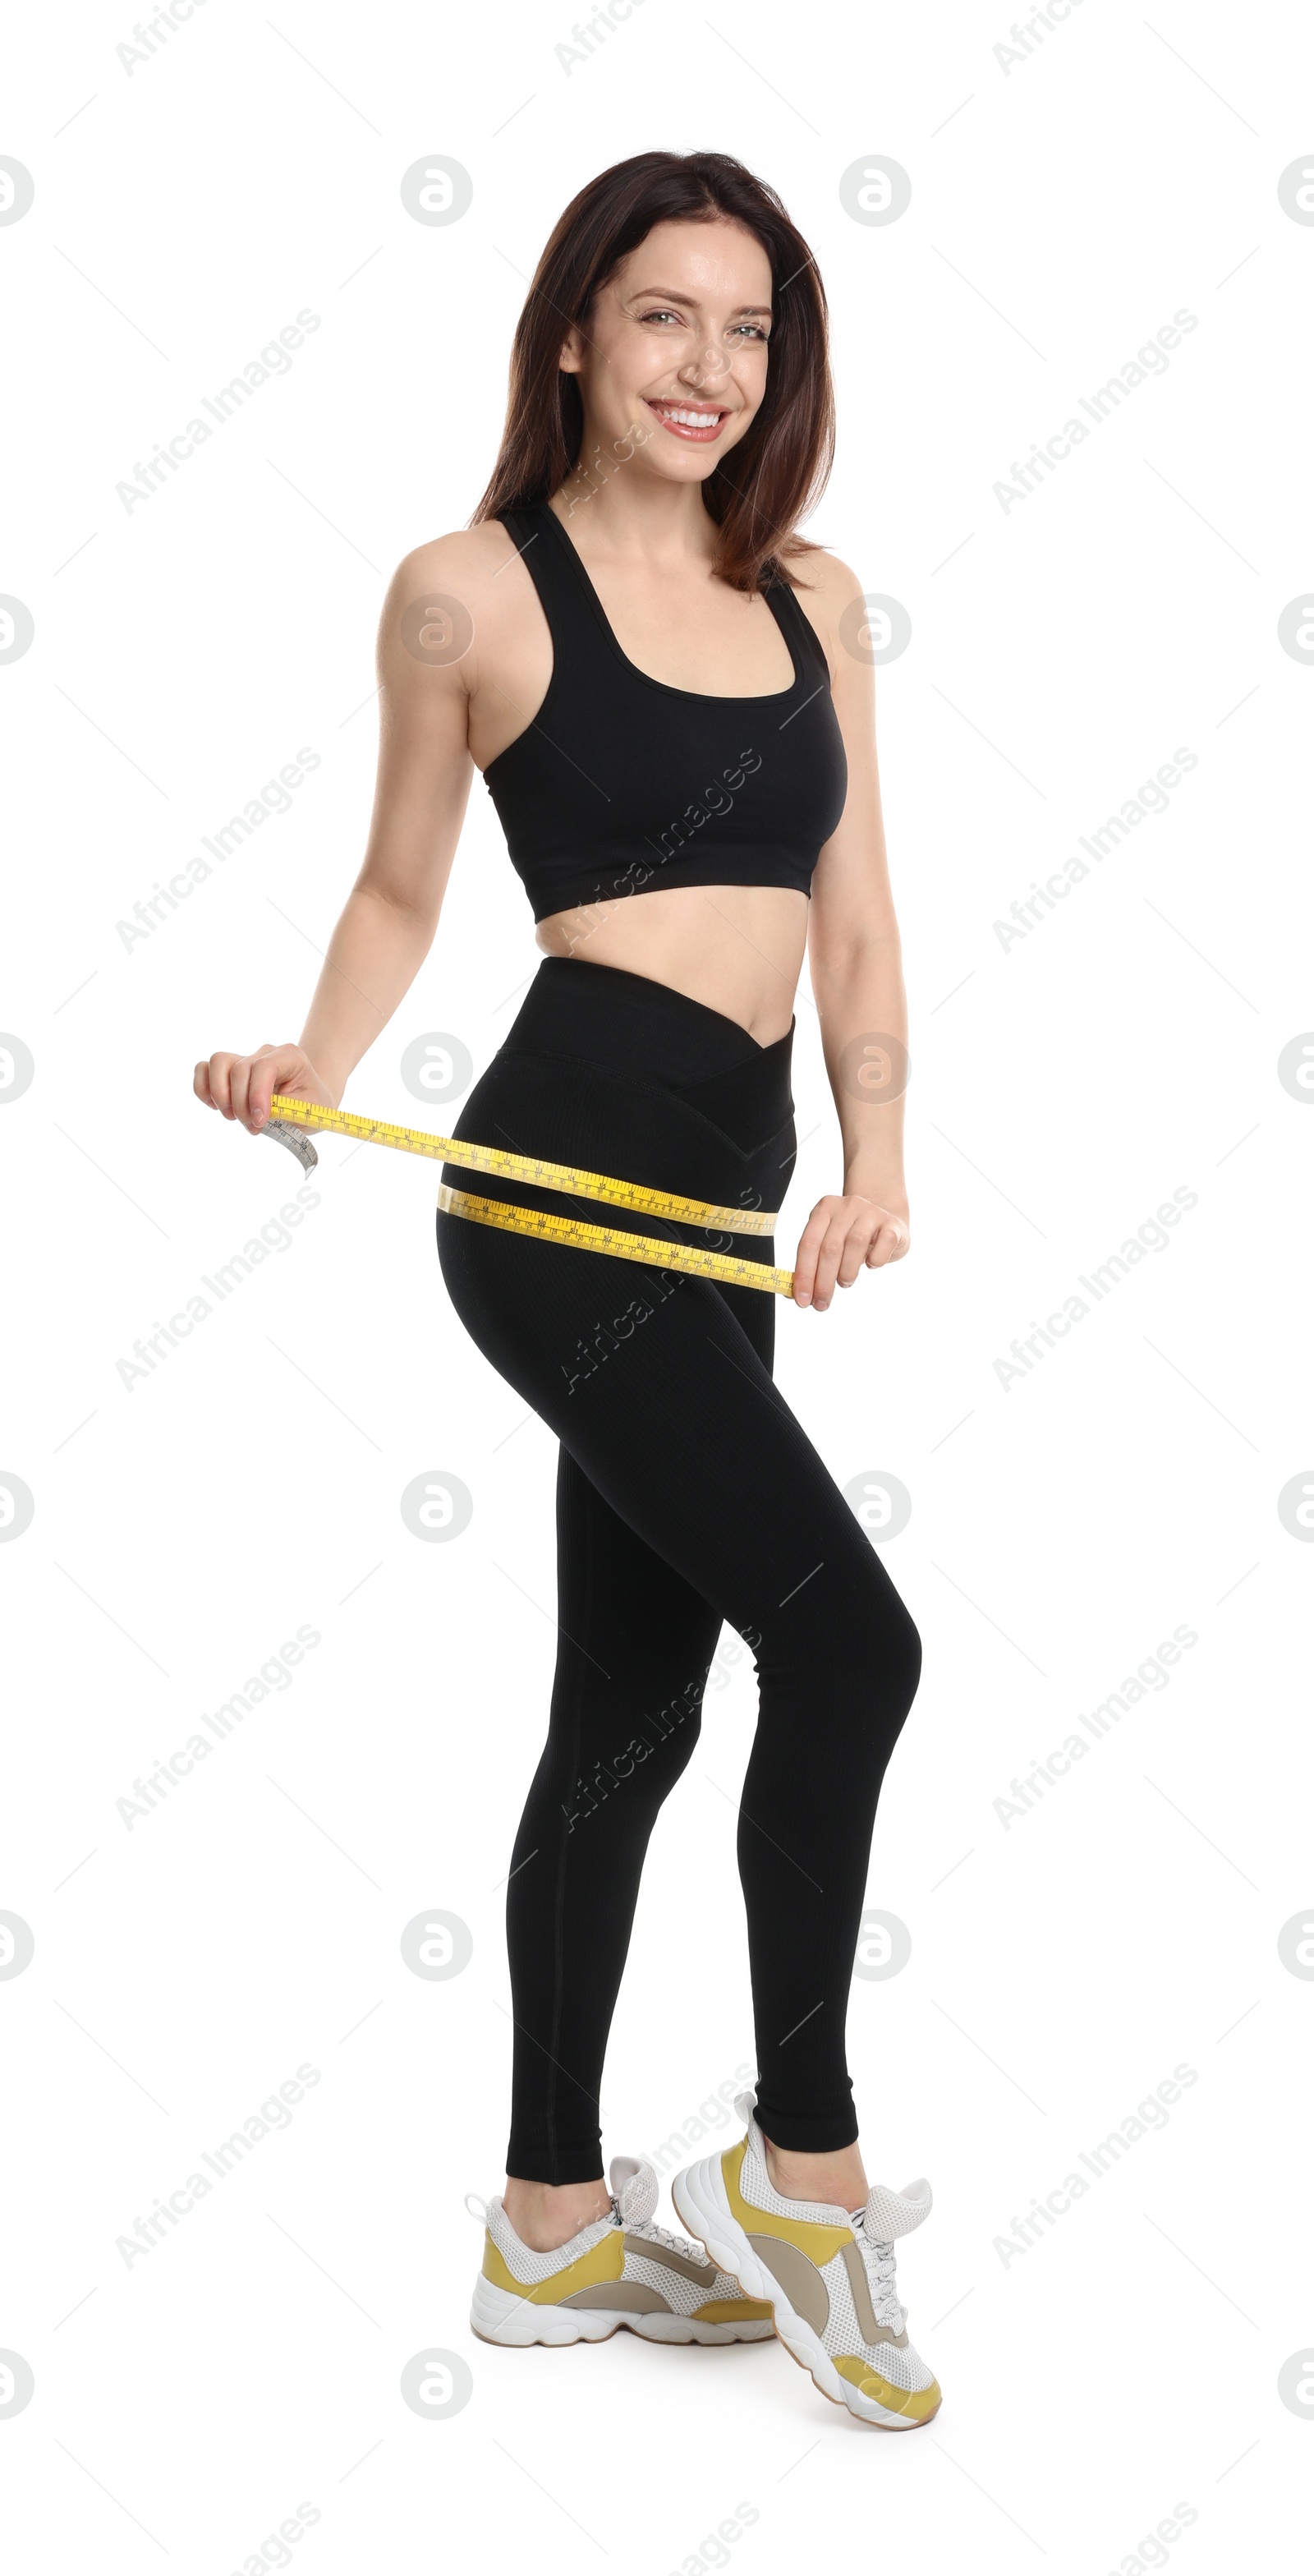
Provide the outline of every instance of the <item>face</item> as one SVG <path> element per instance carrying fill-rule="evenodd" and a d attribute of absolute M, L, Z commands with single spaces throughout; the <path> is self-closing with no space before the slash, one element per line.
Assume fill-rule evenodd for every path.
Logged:
<path fill-rule="evenodd" d="M 573 328 L 562 351 L 561 366 L 578 377 L 584 410 L 583 465 L 599 451 L 604 458 L 630 453 L 641 469 L 667 480 L 700 483 L 745 435 L 766 391 L 768 342 L 772 325 L 770 263 L 756 236 L 728 218 L 705 222 L 665 222 L 657 225 L 600 290 L 585 324 Z"/>

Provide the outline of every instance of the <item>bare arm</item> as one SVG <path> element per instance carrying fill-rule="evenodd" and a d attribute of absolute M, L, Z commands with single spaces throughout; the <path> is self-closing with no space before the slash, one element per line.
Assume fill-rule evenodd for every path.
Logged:
<path fill-rule="evenodd" d="M 337 1103 L 356 1064 L 395 1013 L 431 947 L 464 819 L 474 769 L 467 745 L 467 700 L 459 665 L 429 666 L 414 659 L 400 639 L 401 614 L 415 593 L 415 572 L 404 563 L 392 579 L 381 622 L 378 647 L 380 742 L 373 813 L 362 868 L 334 930 L 299 1043 Z"/>
<path fill-rule="evenodd" d="M 809 965 L 827 1069 L 842 1131 L 843 1192 L 819 1201 L 801 1238 L 796 1269 L 795 1300 L 824 1312 L 836 1285 L 850 1286 L 863 1267 L 880 1267 L 905 1255 L 910 1241 L 903 1161 L 904 1094 L 907 1074 L 907 1014 L 899 934 L 888 873 L 875 733 L 873 669 L 838 642 L 838 618 L 843 605 L 861 595 L 857 578 L 831 557 L 817 586 L 820 613 L 811 608 L 832 662 L 832 695 L 845 744 L 850 782 L 842 821 L 821 854 L 813 882 L 808 935 Z M 809 580 L 822 565 L 813 557 L 804 564 Z"/>
<path fill-rule="evenodd" d="M 221 1053 L 195 1066 L 196 1095 L 255 1133 L 267 1122 L 274 1090 L 338 1105 L 355 1066 L 399 1007 L 432 944 L 466 809 L 473 772 L 467 736 L 474 653 L 450 662 L 421 661 L 403 641 L 403 612 L 430 587 L 449 593 L 469 590 L 468 539 L 441 539 L 404 559 L 390 583 L 380 622 L 378 645 L 380 740 L 374 809 L 363 863 L 333 932 L 299 1043 L 263 1047 L 247 1057 Z"/>

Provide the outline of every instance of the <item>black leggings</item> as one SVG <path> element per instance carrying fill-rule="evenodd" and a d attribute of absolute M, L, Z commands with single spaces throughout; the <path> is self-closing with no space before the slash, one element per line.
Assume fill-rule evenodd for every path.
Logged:
<path fill-rule="evenodd" d="M 774 1295 L 519 1236 L 439 1212 L 438 1255 L 452 1304 L 485 1357 L 557 1434 L 558 1647 L 549 1731 L 513 1849 L 506 1919 L 515 2029 L 509 2174 L 553 2184 L 592 2180 L 602 2171 L 597 2097 L 651 1826 L 694 1749 L 704 1688 L 724 1621 L 751 1644 L 759 1678 L 759 1715 L 738 1818 L 737 1857 L 747 1912 L 761 2127 L 779 2146 L 816 2153 L 849 2145 L 858 2133 L 845 2052 L 845 2020 L 878 1792 L 920 1674 L 920 1636 L 846 1500 L 772 1381 Z M 455 1133 L 723 1205 L 779 1208 L 795 1155 L 789 1034 L 764 1050 L 737 1022 L 650 979 L 580 960 L 546 958 L 506 1041 L 468 1098 Z M 772 1262 L 771 1238 L 715 1236 L 446 1166 L 443 1177 L 461 1189 Z"/>

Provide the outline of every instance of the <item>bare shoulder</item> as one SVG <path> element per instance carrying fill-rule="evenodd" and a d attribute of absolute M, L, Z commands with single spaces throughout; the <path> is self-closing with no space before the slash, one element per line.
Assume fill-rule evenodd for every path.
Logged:
<path fill-rule="evenodd" d="M 404 556 L 393 574 L 391 588 L 395 597 L 401 591 L 416 599 L 427 589 L 447 590 L 462 598 L 466 591 L 491 594 L 492 587 L 514 549 L 506 530 L 496 521 L 487 521 L 473 527 L 450 532 L 423 542 Z"/>
<path fill-rule="evenodd" d="M 502 525 L 490 521 L 425 540 L 403 557 L 392 574 L 382 612 L 379 645 L 381 668 L 395 691 L 424 693 L 428 674 L 428 694 L 454 691 L 469 698 L 480 686 L 481 669 L 504 649 L 505 631 L 516 613 L 516 575 L 500 579 L 515 563 L 515 547 Z"/>

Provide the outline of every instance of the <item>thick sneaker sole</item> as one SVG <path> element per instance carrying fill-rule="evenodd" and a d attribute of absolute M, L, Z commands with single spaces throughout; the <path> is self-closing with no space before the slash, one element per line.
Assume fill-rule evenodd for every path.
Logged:
<path fill-rule="evenodd" d="M 769 2339 L 775 2330 L 769 2320 L 746 2320 L 740 2325 L 716 2323 L 671 2313 L 570 2308 L 519 2298 L 478 2275 L 470 2315 L 471 2330 L 482 2340 L 507 2347 L 558 2346 L 581 2342 L 598 2343 L 625 2327 L 653 2343 L 715 2345 Z"/>
<path fill-rule="evenodd" d="M 675 2208 L 687 2232 L 703 2244 L 711 2261 L 737 2279 L 746 2296 L 772 2301 L 775 2332 L 794 2360 L 808 2371 L 818 2391 L 862 2421 L 890 2430 L 910 2430 L 932 2420 L 938 2406 L 928 2416 L 916 2418 L 887 2409 L 841 2376 L 813 2328 L 791 2306 L 776 2277 L 760 2262 L 744 2230 L 730 2211 L 718 2155 L 687 2168 L 675 2176 L 670 2187 Z"/>

